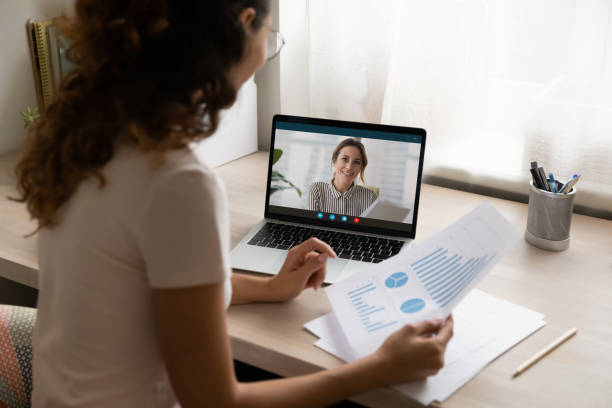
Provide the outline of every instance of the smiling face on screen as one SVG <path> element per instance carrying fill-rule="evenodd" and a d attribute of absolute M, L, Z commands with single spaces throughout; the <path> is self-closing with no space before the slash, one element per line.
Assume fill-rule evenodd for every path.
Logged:
<path fill-rule="evenodd" d="M 361 171 L 363 164 L 363 160 L 360 149 L 354 146 L 345 146 L 340 151 L 337 158 L 333 163 L 335 168 L 334 173 L 334 186 L 341 192 L 348 190 Z"/>

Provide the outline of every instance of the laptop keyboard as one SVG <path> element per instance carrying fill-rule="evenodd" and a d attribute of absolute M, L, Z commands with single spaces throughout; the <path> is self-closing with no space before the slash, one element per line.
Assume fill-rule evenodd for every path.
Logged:
<path fill-rule="evenodd" d="M 366 262 L 376 263 L 395 255 L 399 252 L 404 242 L 402 241 L 327 230 L 321 230 L 307 227 L 267 222 L 250 240 L 247 244 L 287 250 L 310 238 L 315 237 L 329 244 L 340 258 Z"/>

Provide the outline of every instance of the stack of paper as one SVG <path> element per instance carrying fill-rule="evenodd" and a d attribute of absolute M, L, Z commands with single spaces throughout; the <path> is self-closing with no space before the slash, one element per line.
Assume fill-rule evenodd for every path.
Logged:
<path fill-rule="evenodd" d="M 472 377 L 494 358 L 544 324 L 542 315 L 487 295 L 479 291 L 470 292 L 478 282 L 493 266 L 520 238 L 520 234 L 489 203 L 483 203 L 460 220 L 432 238 L 390 259 L 326 289 L 334 312 L 306 324 L 307 328 L 321 338 L 315 344 L 347 361 L 351 361 L 364 357 L 377 349 L 390 334 L 406 324 L 428 319 L 448 316 L 454 309 L 455 321 L 455 335 L 447 350 L 445 367 L 438 375 L 423 382 L 404 385 L 397 388 L 425 404 L 444 399 Z"/>
<path fill-rule="evenodd" d="M 546 324 L 541 314 L 492 296 L 476 288 L 453 310 L 454 326 L 454 335 L 447 348 L 445 356 L 445 366 L 437 374 L 425 380 L 396 386 L 395 388 L 425 405 L 430 404 L 433 400 L 443 401 L 473 377 L 489 363 L 517 343 Z M 320 339 L 313 344 L 347 362 L 355 361 L 359 358 L 346 337 L 333 312 L 306 323 L 304 327 Z"/>

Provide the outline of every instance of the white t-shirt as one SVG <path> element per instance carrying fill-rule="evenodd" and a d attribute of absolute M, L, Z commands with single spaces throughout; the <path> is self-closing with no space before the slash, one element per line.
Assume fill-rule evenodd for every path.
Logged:
<path fill-rule="evenodd" d="M 226 303 L 231 297 L 229 254 L 229 222 L 225 192 L 221 182 L 211 169 L 201 163 L 190 150 L 169 152 L 162 167 L 152 168 L 150 157 L 123 147 L 103 169 L 108 184 L 99 190 L 97 178 L 91 177 L 84 181 L 60 212 L 58 226 L 41 230 L 39 236 L 39 281 L 38 314 L 34 337 L 33 386 L 33 407 L 170 407 L 178 405 L 169 383 L 158 340 L 152 301 L 152 288 L 180 288 L 225 281 Z"/>

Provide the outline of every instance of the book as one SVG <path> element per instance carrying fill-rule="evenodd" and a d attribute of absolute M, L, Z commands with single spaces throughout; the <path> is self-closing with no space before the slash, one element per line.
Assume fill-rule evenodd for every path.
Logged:
<path fill-rule="evenodd" d="M 34 17 L 27 20 L 26 26 L 35 85 L 39 112 L 43 113 L 46 108 L 54 99 L 61 84 L 62 79 L 71 71 L 75 68 L 75 65 L 67 59 L 66 52 L 69 47 L 69 40 L 60 34 L 53 18 L 43 17 Z"/>
<path fill-rule="evenodd" d="M 59 34 L 56 26 L 52 25 L 48 25 L 46 29 L 47 37 L 47 41 L 49 48 L 49 54 L 52 77 L 53 90 L 58 89 L 60 85 L 62 77 L 60 62 L 60 53 Z"/>
<path fill-rule="evenodd" d="M 52 100 L 54 91 L 53 84 L 51 62 L 49 51 L 47 32 L 46 31 L 47 27 L 53 24 L 53 19 L 45 17 L 41 18 L 35 17 L 27 20 L 26 27 L 28 35 L 36 91 L 39 111 L 42 113 Z"/>

